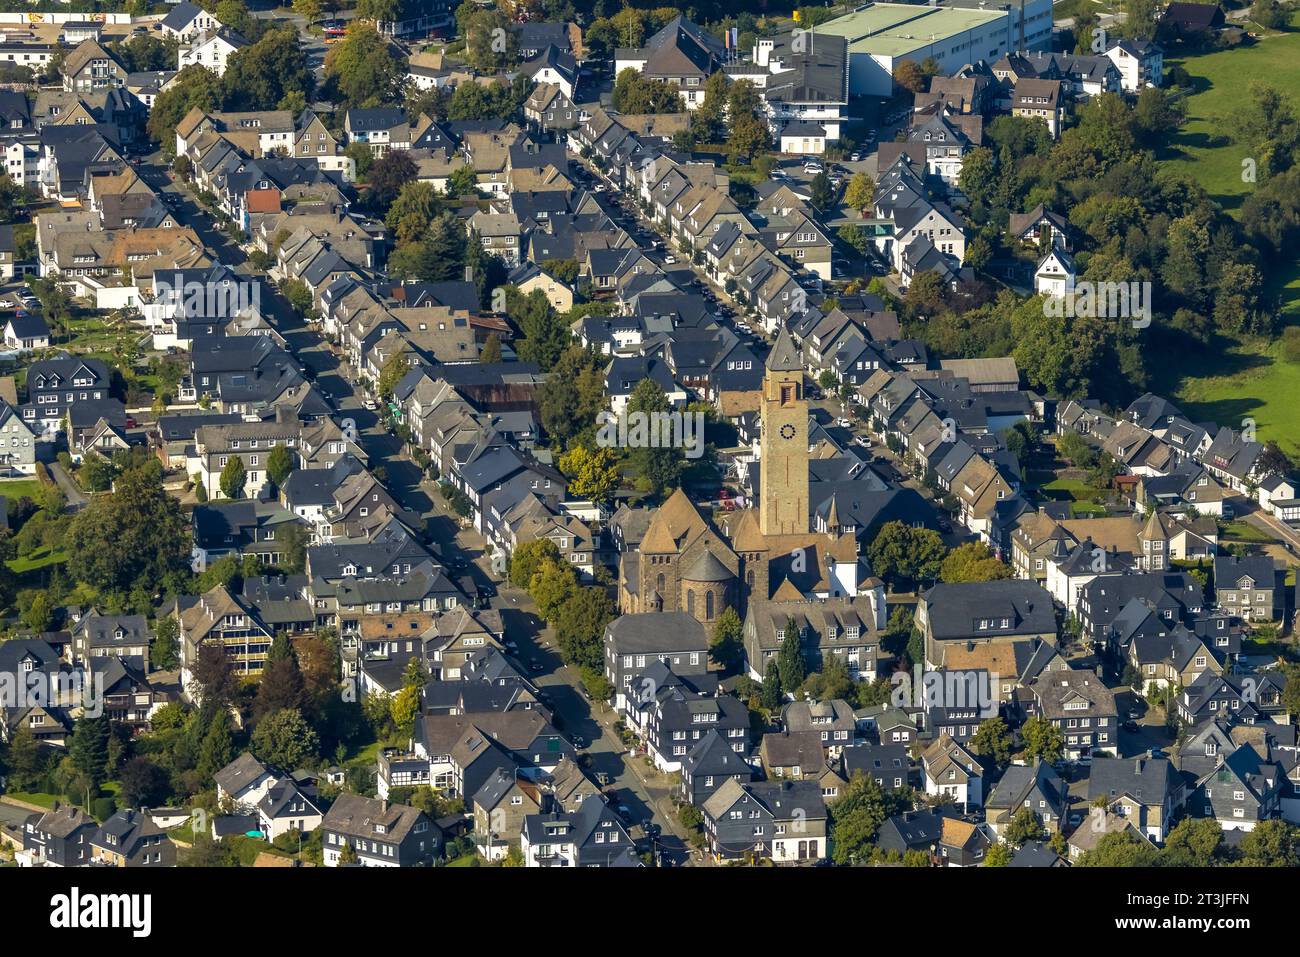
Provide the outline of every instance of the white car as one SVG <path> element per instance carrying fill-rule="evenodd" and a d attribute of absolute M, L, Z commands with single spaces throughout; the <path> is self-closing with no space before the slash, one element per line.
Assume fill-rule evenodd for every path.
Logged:
<path fill-rule="evenodd" d="M 851 429 L 853 425 L 852 421 L 847 418 L 839 418 L 838 421 L 838 425 L 843 428 L 847 429 Z"/>
<path fill-rule="evenodd" d="M 676 257 L 669 255 L 664 257 L 664 263 L 667 265 L 673 265 L 677 263 Z"/>

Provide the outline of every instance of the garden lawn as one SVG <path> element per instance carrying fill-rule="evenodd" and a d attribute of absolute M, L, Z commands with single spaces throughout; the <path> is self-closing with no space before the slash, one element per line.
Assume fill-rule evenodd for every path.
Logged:
<path fill-rule="evenodd" d="M 68 552 L 62 549 L 55 549 L 41 548 L 26 556 L 16 558 L 7 562 L 10 569 L 17 574 L 21 574 L 66 562 L 68 558 Z"/>
<path fill-rule="evenodd" d="M 1242 542 L 1267 543 L 1273 541 L 1272 537 L 1262 530 L 1245 522 L 1239 521 L 1224 523 L 1221 529 L 1221 538 Z"/>
<path fill-rule="evenodd" d="M 56 802 L 66 803 L 64 796 L 37 792 L 19 792 L 11 791 L 6 792 L 8 796 L 16 800 L 52 809 Z"/>
<path fill-rule="evenodd" d="M 42 487 L 38 479 L 32 478 L 0 481 L 0 496 L 5 497 L 8 501 L 13 502 L 25 496 L 36 501 Z"/>

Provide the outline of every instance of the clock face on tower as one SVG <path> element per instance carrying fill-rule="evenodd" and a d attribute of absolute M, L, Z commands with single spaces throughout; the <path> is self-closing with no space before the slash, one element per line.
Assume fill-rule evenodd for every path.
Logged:
<path fill-rule="evenodd" d="M 787 423 L 780 428 L 780 434 L 784 439 L 789 440 L 794 438 L 796 432 L 795 425 Z"/>

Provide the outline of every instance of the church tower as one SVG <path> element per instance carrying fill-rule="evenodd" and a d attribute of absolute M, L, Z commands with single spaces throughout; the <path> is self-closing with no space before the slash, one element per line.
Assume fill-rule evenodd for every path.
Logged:
<path fill-rule="evenodd" d="M 808 406 L 803 387 L 803 366 L 799 352 L 786 328 L 782 328 L 775 345 L 767 360 L 760 411 L 761 421 L 759 512 L 760 530 L 765 535 L 807 534 L 809 530 L 809 491 Z"/>

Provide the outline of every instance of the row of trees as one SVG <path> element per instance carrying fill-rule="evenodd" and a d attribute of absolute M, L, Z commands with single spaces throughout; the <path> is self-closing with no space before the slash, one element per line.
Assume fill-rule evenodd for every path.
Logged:
<path fill-rule="evenodd" d="M 616 610 L 604 585 L 585 586 L 581 584 L 572 565 L 562 557 L 554 543 L 548 539 L 537 539 L 519 546 L 512 554 L 509 569 L 509 582 L 527 590 L 537 607 L 539 615 L 554 629 L 561 656 L 565 663 L 578 669 L 587 688 L 594 698 L 604 700 L 612 691 L 603 675 L 603 638 L 605 626 L 616 616 Z"/>

